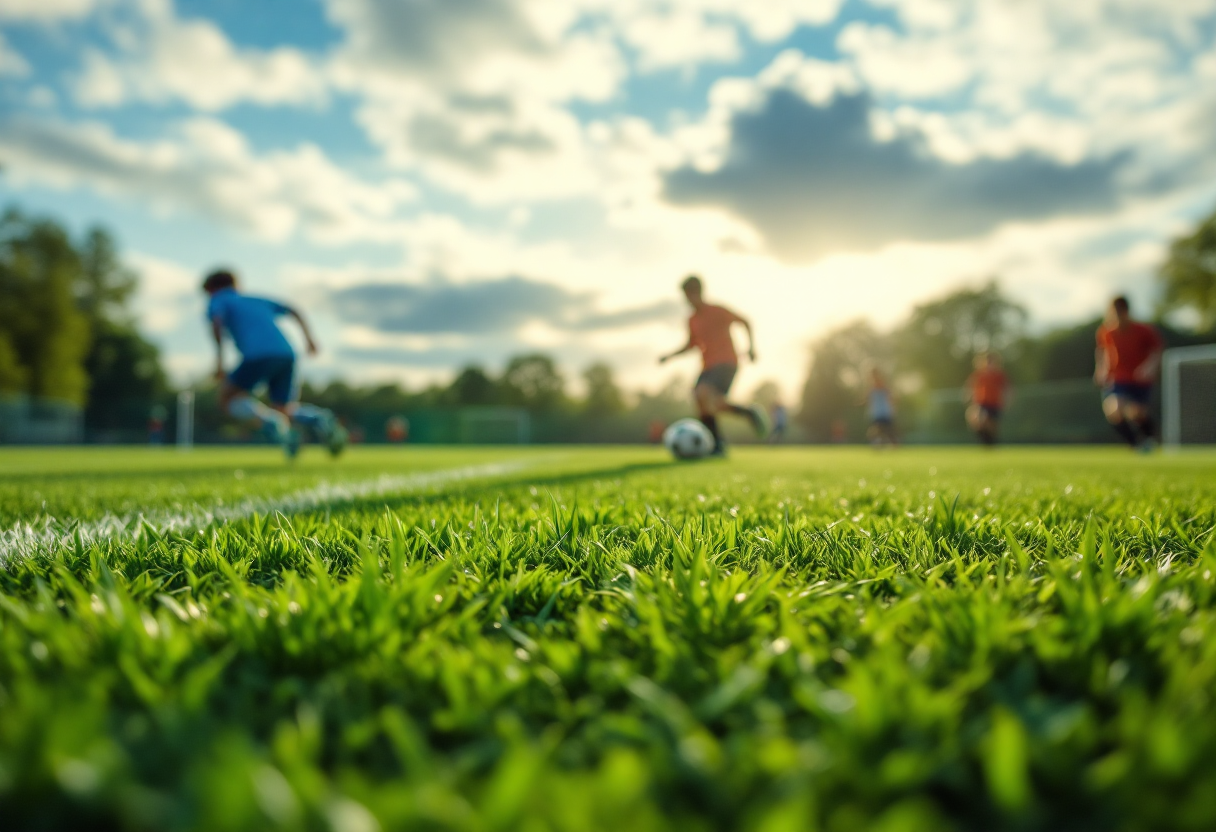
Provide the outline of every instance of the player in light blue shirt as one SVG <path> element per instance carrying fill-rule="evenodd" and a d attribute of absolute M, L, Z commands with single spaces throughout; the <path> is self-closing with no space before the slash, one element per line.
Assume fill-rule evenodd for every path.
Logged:
<path fill-rule="evenodd" d="M 202 287 L 209 296 L 207 319 L 211 325 L 216 347 L 216 377 L 220 382 L 220 406 L 236 419 L 258 422 L 270 437 L 283 445 L 288 456 L 293 458 L 299 450 L 300 434 L 296 426 L 310 430 L 336 457 L 346 445 L 347 434 L 329 410 L 297 402 L 296 357 L 292 347 L 278 326 L 278 319 L 285 316 L 293 318 L 301 328 L 310 356 L 318 351 L 306 322 L 296 310 L 277 301 L 242 294 L 238 291 L 236 277 L 228 270 L 217 270 L 207 276 Z M 241 355 L 241 363 L 230 373 L 224 371 L 223 346 L 226 335 Z M 269 407 L 254 396 L 255 388 L 266 386 Z"/>

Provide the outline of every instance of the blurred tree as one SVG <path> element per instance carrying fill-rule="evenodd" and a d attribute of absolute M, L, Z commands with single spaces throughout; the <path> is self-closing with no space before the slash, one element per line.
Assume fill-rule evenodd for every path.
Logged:
<path fill-rule="evenodd" d="M 470 406 L 489 405 L 497 403 L 499 391 L 497 385 L 480 366 L 468 366 L 460 372 L 445 392 L 444 403 L 455 406 Z"/>
<path fill-rule="evenodd" d="M 19 393 L 26 389 L 27 373 L 21 362 L 16 350 L 8 333 L 0 330 L 0 393 Z M 1 328 L 4 322 L 0 321 Z"/>
<path fill-rule="evenodd" d="M 913 374 L 930 390 L 962 385 L 972 370 L 972 360 L 977 353 L 988 350 L 999 351 L 1010 365 L 1017 360 L 1016 349 L 1024 335 L 1028 314 L 1025 308 L 1002 295 L 996 280 L 978 289 L 962 289 L 939 299 L 915 307 L 908 321 L 894 333 L 894 344 L 901 369 Z"/>
<path fill-rule="evenodd" d="M 1159 279 L 1164 285 L 1164 294 L 1160 312 L 1182 309 L 1191 309 L 1199 314 L 1200 329 L 1209 330 L 1216 329 L 1216 212 L 1212 213 L 1190 234 L 1177 238 L 1172 242 L 1167 259 L 1159 271 Z"/>
<path fill-rule="evenodd" d="M 587 387 L 587 394 L 583 405 L 587 412 L 596 415 L 611 415 L 621 413 L 625 408 L 624 396 L 615 381 L 612 367 L 605 363 L 601 362 L 590 365 L 582 374 Z"/>
<path fill-rule="evenodd" d="M 90 380 L 90 390 L 85 411 L 85 424 L 91 432 L 104 432 L 142 430 L 152 406 L 166 401 L 171 393 L 170 385 L 161 365 L 159 351 L 155 346 L 143 338 L 132 325 L 101 319 L 95 323 L 92 344 L 84 365 Z"/>
<path fill-rule="evenodd" d="M 827 442 L 831 439 L 833 423 L 838 420 L 859 422 L 866 367 L 873 363 L 885 364 L 889 359 L 890 345 L 887 337 L 876 331 L 868 321 L 857 321 L 830 332 L 812 344 L 810 370 L 802 392 L 800 411 L 797 418 L 813 441 Z"/>
<path fill-rule="evenodd" d="M 752 396 L 753 403 L 758 404 L 766 409 L 771 409 L 773 405 L 781 401 L 781 395 L 780 386 L 774 380 L 764 380 L 754 390 Z"/>
<path fill-rule="evenodd" d="M 23 383 L 22 390 L 32 395 L 83 404 L 87 395 L 88 379 L 83 363 L 91 341 L 88 317 L 78 307 L 81 258 L 64 229 L 53 221 L 26 217 L 15 209 L 8 209 L 0 220 L 0 330 L 16 358 L 18 372 L 8 371 L 10 385 L 19 380 Z"/>
<path fill-rule="evenodd" d="M 565 404 L 564 381 L 552 357 L 537 353 L 511 358 L 500 380 L 503 403 L 538 411 L 555 410 Z"/>

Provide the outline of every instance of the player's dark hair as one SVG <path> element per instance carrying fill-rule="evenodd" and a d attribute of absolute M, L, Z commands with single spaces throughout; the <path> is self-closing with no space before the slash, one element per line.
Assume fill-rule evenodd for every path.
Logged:
<path fill-rule="evenodd" d="M 220 269 L 212 272 L 206 276 L 202 285 L 204 291 L 210 293 L 222 290 L 228 288 L 234 288 L 236 284 L 236 277 L 232 272 L 226 269 Z"/>
<path fill-rule="evenodd" d="M 1122 313 L 1127 313 L 1129 310 L 1129 302 L 1126 296 L 1121 295 L 1113 299 L 1111 304 L 1113 308 Z"/>
<path fill-rule="evenodd" d="M 703 284 L 701 278 L 695 274 L 689 274 L 682 283 L 681 287 L 684 291 L 688 291 L 690 287 L 694 287 L 699 290 L 703 288 Z"/>

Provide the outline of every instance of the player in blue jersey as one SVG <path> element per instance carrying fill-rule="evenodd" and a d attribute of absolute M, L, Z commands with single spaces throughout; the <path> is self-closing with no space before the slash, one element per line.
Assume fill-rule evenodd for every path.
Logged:
<path fill-rule="evenodd" d="M 329 410 L 297 402 L 296 354 L 278 326 L 277 319 L 284 316 L 292 317 L 301 328 L 310 356 L 318 350 L 306 323 L 297 310 L 276 301 L 239 293 L 235 275 L 227 270 L 216 270 L 206 277 L 202 288 L 208 295 L 207 319 L 211 325 L 216 347 L 216 376 L 221 385 L 219 395 L 221 407 L 236 419 L 258 422 L 272 441 L 282 444 L 289 459 L 298 454 L 301 438 L 299 426 L 309 430 L 337 457 L 346 445 L 347 433 Z M 225 373 L 223 357 L 225 335 L 231 340 L 241 356 L 241 362 L 231 373 Z M 252 394 L 260 385 L 265 385 L 270 406 L 262 403 Z"/>

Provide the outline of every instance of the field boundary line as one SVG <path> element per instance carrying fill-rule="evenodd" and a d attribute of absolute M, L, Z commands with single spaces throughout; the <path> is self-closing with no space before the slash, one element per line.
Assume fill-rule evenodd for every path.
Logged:
<path fill-rule="evenodd" d="M 437 485 L 519 472 L 534 464 L 535 460 L 515 460 L 507 462 L 483 464 L 398 475 L 384 474 L 371 479 L 334 483 L 323 481 L 277 498 L 247 498 L 232 504 L 197 505 L 183 511 L 169 511 L 117 515 L 108 513 L 93 521 L 64 521 L 48 516 L 38 523 L 18 523 L 0 532 L 0 569 L 6 568 L 15 559 L 22 559 L 65 545 L 75 545 L 77 538 L 85 545 L 134 538 L 146 524 L 160 534 L 198 531 L 216 523 L 236 522 L 252 516 L 276 513 L 297 514 L 362 499 L 411 493 Z"/>

